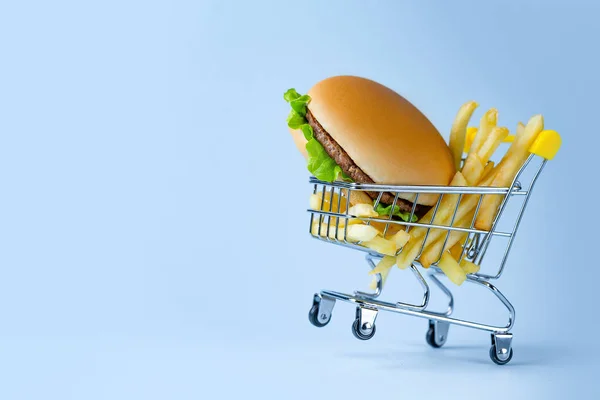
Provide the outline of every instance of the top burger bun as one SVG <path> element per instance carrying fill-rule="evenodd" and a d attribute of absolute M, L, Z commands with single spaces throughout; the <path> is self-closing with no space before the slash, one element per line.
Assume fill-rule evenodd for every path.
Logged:
<path fill-rule="evenodd" d="M 321 140 L 319 141 L 347 174 L 360 183 L 373 183 L 399 185 L 448 185 L 455 173 L 452 155 L 445 141 L 433 125 L 414 105 L 394 91 L 372 80 L 351 76 L 337 76 L 323 80 L 311 88 L 307 94 L 312 98 L 308 106 L 309 122 L 317 123 L 333 141 L 333 145 L 329 146 Z M 299 150 L 306 156 L 305 145 L 306 141 L 300 131 L 291 130 L 294 141 Z M 432 194 L 422 194 L 418 197 L 417 204 L 432 206 L 436 201 L 439 195 Z M 414 194 L 400 194 L 400 198 L 414 202 Z M 321 138 L 315 134 L 315 138 Z"/>

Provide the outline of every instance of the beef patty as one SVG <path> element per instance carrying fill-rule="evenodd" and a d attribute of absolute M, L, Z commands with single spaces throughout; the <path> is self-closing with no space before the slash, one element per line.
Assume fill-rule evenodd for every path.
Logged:
<path fill-rule="evenodd" d="M 358 166 L 354 162 L 344 150 L 327 132 L 316 119 L 308 109 L 306 116 L 308 122 L 313 130 L 315 139 L 322 145 L 331 158 L 332 157 L 345 173 L 358 183 L 372 184 L 376 183 Z M 404 212 L 411 212 L 414 203 L 404 199 L 398 198 L 396 205 Z M 395 195 L 391 193 L 385 192 L 381 198 L 381 203 L 389 205 L 393 203 Z M 421 215 L 425 213 L 429 207 L 424 206 L 417 204 L 415 211 L 415 215 Z M 374 201 L 378 196 L 378 192 L 366 192 Z"/>

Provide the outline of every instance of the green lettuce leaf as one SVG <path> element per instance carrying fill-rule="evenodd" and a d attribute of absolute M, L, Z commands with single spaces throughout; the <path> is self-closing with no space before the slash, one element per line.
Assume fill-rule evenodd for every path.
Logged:
<path fill-rule="evenodd" d="M 306 148 L 308 155 L 308 162 L 307 167 L 310 173 L 318 179 L 324 181 L 331 182 L 335 180 L 340 176 L 345 180 L 351 181 L 351 178 L 346 175 L 338 164 L 331 158 L 323 147 L 314 137 L 314 133 L 312 127 L 308 124 L 306 119 L 307 105 L 310 101 L 310 96 L 298 94 L 293 87 L 284 93 L 284 98 L 290 105 L 292 109 L 287 119 L 288 126 L 293 129 L 300 129 L 307 141 Z"/>
<path fill-rule="evenodd" d="M 305 117 L 307 110 L 307 105 L 311 98 L 307 95 L 303 95 L 291 101 L 290 100 L 290 105 L 294 111 L 296 111 L 300 116 Z"/>
<path fill-rule="evenodd" d="M 284 94 L 284 100 L 289 103 L 291 101 L 296 99 L 300 97 L 300 96 L 295 89 L 291 88 L 292 89 L 288 89 Z"/>
<path fill-rule="evenodd" d="M 402 212 L 397 204 L 394 208 L 393 215 L 400 218 L 404 221 L 409 222 L 411 212 Z M 378 204 L 376 208 L 377 213 L 383 216 L 389 216 L 393 205 L 383 206 L 382 204 Z M 416 222 L 419 218 L 414 214 L 411 222 Z"/>
<path fill-rule="evenodd" d="M 309 157 L 307 168 L 319 180 L 330 182 L 334 181 L 342 172 L 342 170 L 328 154 L 321 144 L 313 138 L 307 142 L 306 147 Z"/>
<path fill-rule="evenodd" d="M 287 119 L 288 126 L 293 129 L 296 129 L 301 128 L 302 125 L 306 124 L 306 119 L 295 111 L 296 110 L 292 110 L 288 116 Z"/>
<path fill-rule="evenodd" d="M 305 124 L 300 127 L 300 128 L 306 140 L 309 141 L 313 138 L 313 134 L 314 134 L 313 130 L 311 126 L 307 124 Z"/>

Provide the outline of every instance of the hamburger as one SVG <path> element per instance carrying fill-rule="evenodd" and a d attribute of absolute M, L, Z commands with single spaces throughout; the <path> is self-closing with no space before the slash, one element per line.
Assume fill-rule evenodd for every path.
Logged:
<path fill-rule="evenodd" d="M 304 95 L 300 95 L 295 89 L 289 89 L 283 96 L 292 108 L 287 120 L 292 137 L 298 149 L 306 157 L 309 172 L 319 180 L 330 182 L 337 180 L 368 184 L 411 185 L 448 185 L 456 171 L 451 153 L 444 139 L 427 117 L 405 98 L 391 89 L 372 80 L 354 76 L 334 76 L 319 82 Z M 383 193 L 377 211 L 384 216 L 390 213 L 406 221 L 409 217 L 416 198 L 414 219 L 423 214 L 437 201 L 438 194 L 420 194 L 417 199 L 415 193 L 400 193 L 395 208 L 391 210 L 395 195 L 390 193 Z M 357 192 L 356 198 L 350 198 L 352 203 L 374 201 L 379 194 L 374 192 Z"/>

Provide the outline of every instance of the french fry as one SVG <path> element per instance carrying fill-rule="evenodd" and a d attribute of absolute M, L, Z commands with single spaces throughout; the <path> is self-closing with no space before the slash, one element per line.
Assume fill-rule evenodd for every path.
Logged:
<path fill-rule="evenodd" d="M 309 207 L 313 210 L 325 211 L 330 212 L 343 213 L 346 211 L 347 201 L 343 196 L 341 198 L 335 191 L 332 196 L 331 191 L 325 191 L 324 196 L 322 191 L 311 195 L 309 199 Z M 331 217 L 331 225 L 335 227 L 338 217 Z M 340 218 L 339 226 L 344 226 L 345 222 L 345 218 Z M 324 215 L 324 220 L 327 220 Z"/>
<path fill-rule="evenodd" d="M 523 135 L 525 130 L 525 125 L 521 122 L 520 121 L 517 125 L 516 133 L 515 137 L 519 137 Z M 503 159 L 507 158 L 511 158 L 514 151 L 515 151 L 515 146 L 514 148 L 512 144 L 511 145 L 505 154 L 504 153 Z M 513 143 L 514 145 L 514 140 Z"/>
<path fill-rule="evenodd" d="M 461 171 L 462 174 L 465 178 L 469 186 L 475 186 L 480 179 L 484 171 L 484 164 L 481 159 L 476 153 L 471 153 L 473 154 L 469 154 Z"/>
<path fill-rule="evenodd" d="M 498 147 L 508 135 L 509 133 L 508 129 L 504 127 L 494 127 L 491 131 L 489 135 L 484 139 L 480 147 L 476 153 L 483 164 L 487 163 L 487 162 Z"/>
<path fill-rule="evenodd" d="M 438 239 L 425 249 L 419 258 L 419 261 L 424 268 L 429 268 L 433 263 L 437 261 L 440 256 L 442 249 L 443 243 L 445 239 L 445 233 L 444 236 Z M 447 249 L 458 243 L 463 236 L 463 232 L 457 231 L 451 231 L 448 236 L 448 240 L 446 245 L 443 249 Z"/>
<path fill-rule="evenodd" d="M 382 274 L 382 278 L 384 273 L 393 267 L 396 261 L 396 258 L 391 256 L 384 256 L 377 265 L 377 266 L 368 273 L 371 274 L 369 275 Z"/>
<path fill-rule="evenodd" d="M 367 242 L 372 240 L 379 235 L 379 231 L 375 228 L 369 225 L 361 224 L 357 224 L 348 226 L 347 231 L 347 237 L 348 241 L 360 241 Z"/>
<path fill-rule="evenodd" d="M 481 181 L 483 181 L 491 176 L 491 172 L 492 173 L 495 166 L 495 163 L 492 161 L 488 161 L 488 162 L 485 166 L 481 176 Z"/>
<path fill-rule="evenodd" d="M 309 205 L 311 209 L 316 210 L 336 212 L 344 213 L 346 209 L 347 203 L 346 199 L 343 197 L 340 199 L 337 193 L 333 193 L 333 197 L 330 191 L 326 191 L 324 197 L 322 191 L 315 194 L 312 194 L 309 199 Z M 338 208 L 338 201 L 340 205 Z"/>
<path fill-rule="evenodd" d="M 316 194 L 312 194 L 309 199 L 309 207 L 314 210 L 320 210 L 321 208 L 321 197 L 318 193 Z"/>
<path fill-rule="evenodd" d="M 515 177 L 518 171 L 527 159 L 529 155 L 529 148 L 543 128 L 543 117 L 539 114 L 530 119 L 520 135 L 516 136 L 514 141 L 505 155 L 495 169 L 491 186 L 498 187 L 505 187 L 510 185 Z M 475 224 L 475 228 L 483 230 L 487 230 L 491 229 L 493 221 L 503 198 L 503 195 L 488 195 L 483 199 Z"/>
<path fill-rule="evenodd" d="M 441 254 L 446 252 L 446 250 L 452 248 L 454 245 L 463 241 L 467 233 L 465 232 L 453 230 L 448 233 L 448 231 L 436 230 L 441 233 L 435 236 L 437 237 L 429 243 L 428 239 L 428 245 L 419 258 L 419 261 L 424 268 L 429 268 L 431 264 L 437 261 Z M 454 227 L 458 227 L 465 228 L 469 226 L 472 220 L 472 211 L 464 217 L 453 224 Z M 446 235 L 449 238 L 446 240 Z"/>
<path fill-rule="evenodd" d="M 348 214 L 352 216 L 359 217 L 377 217 L 380 215 L 374 210 L 373 209 L 373 205 L 369 204 L 366 204 L 362 203 L 363 204 L 358 204 L 354 205 L 348 210 Z"/>
<path fill-rule="evenodd" d="M 451 247 L 449 251 L 451 255 L 454 259 L 458 261 L 462 253 L 463 249 L 463 243 L 464 242 L 460 241 L 455 244 L 455 245 Z"/>
<path fill-rule="evenodd" d="M 499 207 L 502 203 L 503 197 L 502 195 L 487 195 L 483 200 L 477 218 L 475 222 L 475 228 L 482 230 L 491 230 L 494 219 Z"/>
<path fill-rule="evenodd" d="M 362 204 L 368 204 L 372 205 L 373 203 L 372 199 L 364 192 L 362 191 L 352 190 L 350 193 L 350 203 L 351 205 Z M 347 191 L 343 190 L 345 197 L 349 197 L 347 195 Z"/>
<path fill-rule="evenodd" d="M 518 170 L 524 163 L 527 159 L 529 155 L 529 149 L 537 137 L 544 127 L 543 117 L 540 115 L 535 115 L 530 119 L 525 127 L 520 129 L 521 133 L 516 136 L 514 141 L 509 148 L 506 154 L 502 159 L 498 167 L 505 171 L 510 172 L 505 175 L 502 175 L 503 181 L 503 185 L 507 185 L 511 183 Z"/>
<path fill-rule="evenodd" d="M 313 223 L 311 229 L 311 234 L 315 235 L 319 235 L 323 237 L 327 236 L 330 238 L 335 239 L 335 225 L 333 225 L 333 229 L 330 228 L 330 230 L 329 235 L 327 229 L 327 224 L 326 222 L 319 224 L 318 218 L 316 218 L 316 219 Z M 341 241 L 343 238 L 343 229 L 339 229 L 338 237 Z M 321 226 L 321 229 L 319 233 L 319 230 L 319 226 Z"/>
<path fill-rule="evenodd" d="M 385 239 L 380 236 L 375 236 L 370 240 L 362 242 L 362 245 L 373 250 L 377 251 L 378 253 L 390 256 L 395 256 L 396 250 L 396 245 L 394 241 L 389 239 Z"/>
<path fill-rule="evenodd" d="M 389 273 L 393 264 L 389 268 L 381 272 L 382 286 L 382 288 L 385 284 L 389 275 Z M 371 290 L 375 290 L 377 287 L 377 279 L 374 277 L 371 282 L 369 286 L 369 287 Z"/>
<path fill-rule="evenodd" d="M 341 223 L 344 219 L 340 219 L 340 224 L 338 228 L 337 240 L 344 240 L 344 233 L 346 230 L 346 238 L 348 242 L 370 241 L 381 233 L 377 229 L 371 226 L 360 223 L 349 224 L 346 229 Z M 326 236 L 334 240 L 336 236 L 336 226 L 334 222 L 329 223 L 329 233 L 328 230 L 328 222 L 321 222 L 321 229 L 319 234 L 319 221 L 314 221 L 311 232 L 315 235 Z"/>
<path fill-rule="evenodd" d="M 480 131 L 476 138 L 479 138 L 481 142 L 478 149 L 470 152 L 461 171 L 471 186 L 475 186 L 484 174 L 484 169 L 492 155 L 509 133 L 508 129 L 501 127 L 492 127 L 488 135 L 484 138 Z"/>
<path fill-rule="evenodd" d="M 406 228 L 402 225 L 395 223 L 391 222 L 387 223 L 376 221 L 371 221 L 371 226 L 375 227 L 377 229 L 381 232 L 382 236 L 385 230 L 386 224 L 388 225 L 388 229 L 386 233 L 386 237 L 389 238 L 393 237 L 398 231 L 403 230 Z M 386 218 L 388 217 L 383 217 Z"/>
<path fill-rule="evenodd" d="M 419 252 L 422 243 L 422 239 L 416 243 L 411 240 L 405 245 L 401 253 L 397 256 L 396 263 L 399 269 L 405 269 L 409 267 L 415 260 Z"/>
<path fill-rule="evenodd" d="M 438 207 L 435 217 L 432 219 L 435 207 L 433 207 L 418 221 L 420 222 L 439 225 L 455 210 L 459 195 L 453 194 L 448 195 L 444 195 Z M 450 186 L 469 186 L 467 181 L 461 172 L 457 172 L 450 183 Z M 418 238 L 424 236 L 428 228 L 420 227 L 416 227 L 411 230 L 411 236 L 414 238 Z"/>
<path fill-rule="evenodd" d="M 458 240 L 453 246 L 446 246 L 446 247 L 452 256 L 455 260 L 459 261 L 460 258 L 463 252 L 463 248 L 468 249 L 471 243 L 471 240 L 466 241 L 469 234 L 466 232 L 462 232 L 462 236 Z"/>
<path fill-rule="evenodd" d="M 466 274 L 473 274 L 479 272 L 480 268 L 479 265 L 473 263 L 467 260 L 463 259 L 460 263 L 460 266 Z"/>
<path fill-rule="evenodd" d="M 442 255 L 438 266 L 450 280 L 457 285 L 461 285 L 466 279 L 466 273 L 452 256 L 448 252 L 444 252 Z"/>
<path fill-rule="evenodd" d="M 393 237 L 393 239 L 396 245 L 397 249 L 401 248 L 408 242 L 410 238 L 410 234 L 408 233 L 404 230 L 399 230 Z"/>
<path fill-rule="evenodd" d="M 460 169 L 460 163 L 464 149 L 467 126 L 471 118 L 473 113 L 478 106 L 478 104 L 473 100 L 462 105 L 456 116 L 451 129 L 449 146 L 453 155 L 456 170 Z"/>
<path fill-rule="evenodd" d="M 400 269 L 404 269 L 411 265 L 415 260 L 423 246 L 423 240 L 428 228 L 417 227 L 411 231 L 411 238 L 400 254 L 397 257 L 397 265 Z M 480 195 L 464 195 L 459 206 L 455 217 L 455 221 L 460 221 L 470 214 L 472 219 L 472 213 L 478 203 Z M 442 229 L 437 229 L 431 228 L 427 237 L 427 244 L 435 243 L 446 231 Z M 493 177 L 489 176 L 481 181 L 479 186 L 489 186 Z M 450 208 L 447 215 L 451 216 L 454 212 L 454 208 Z M 429 223 L 425 216 L 419 221 Z M 438 209 L 438 213 L 441 206 L 441 202 Z"/>
<path fill-rule="evenodd" d="M 311 230 L 311 234 L 323 237 L 328 237 L 332 239 L 336 239 L 336 225 L 332 222 L 329 227 L 329 232 L 328 227 L 327 221 L 320 224 L 318 220 L 314 221 Z M 338 227 L 337 240 L 344 240 L 344 231 L 345 229 L 342 223 Z M 319 233 L 319 225 L 322 227 Z"/>
<path fill-rule="evenodd" d="M 469 150 L 469 154 L 474 153 L 478 153 L 481 146 L 492 130 L 496 126 L 497 120 L 497 115 L 498 113 L 496 109 L 492 108 L 485 113 L 480 120 L 480 126 L 471 146 Z"/>
<path fill-rule="evenodd" d="M 427 242 L 422 253 L 419 258 L 422 265 L 426 268 L 438 258 L 446 235 L 447 231 L 442 229 L 431 229 L 427 238 Z M 469 227 L 473 219 L 474 212 L 480 197 L 479 195 L 464 195 L 455 216 L 453 226 L 460 227 Z M 405 250 L 398 256 L 397 265 L 401 268 L 413 262 L 415 257 L 417 256 L 422 243 L 422 240 L 415 251 L 414 247 L 405 252 Z M 452 231 L 449 236 L 447 243 L 443 250 L 449 249 L 461 240 L 462 231 Z M 490 176 L 481 181 L 480 186 L 489 186 L 494 176 Z M 401 257 L 405 253 L 406 255 Z"/>
<path fill-rule="evenodd" d="M 347 224 L 350 225 L 358 225 L 366 223 L 363 220 L 354 218 L 348 218 L 347 220 Z M 344 225 L 344 221 L 347 219 L 345 218 L 340 218 L 340 227 L 343 227 Z M 376 229 L 378 228 L 376 227 L 375 227 Z"/>

